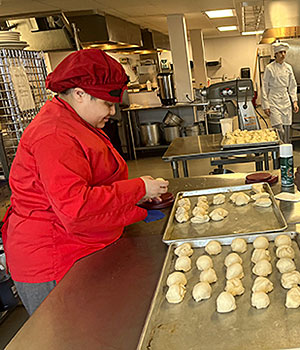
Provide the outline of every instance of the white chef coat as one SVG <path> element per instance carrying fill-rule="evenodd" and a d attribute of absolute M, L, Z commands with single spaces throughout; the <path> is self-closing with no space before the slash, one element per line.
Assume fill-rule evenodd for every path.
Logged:
<path fill-rule="evenodd" d="M 291 65 L 284 62 L 281 64 L 274 61 L 266 66 L 262 86 L 262 105 L 263 109 L 270 109 L 270 119 L 272 126 L 281 124 L 284 125 L 292 125 L 292 109 L 291 100 L 293 102 L 297 101 L 297 85 Z"/>

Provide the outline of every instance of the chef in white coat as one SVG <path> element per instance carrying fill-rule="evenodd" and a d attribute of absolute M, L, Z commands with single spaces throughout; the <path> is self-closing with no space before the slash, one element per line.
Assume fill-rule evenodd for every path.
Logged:
<path fill-rule="evenodd" d="M 291 65 L 284 62 L 289 45 L 283 42 L 273 43 L 273 47 L 275 58 L 276 60 L 266 66 L 263 79 L 262 92 L 262 106 L 266 115 L 270 117 L 272 127 L 278 129 L 282 140 L 286 143 L 289 143 L 290 135 L 290 126 L 292 123 L 292 109 L 296 114 L 299 110 L 297 96 L 297 85 Z"/>

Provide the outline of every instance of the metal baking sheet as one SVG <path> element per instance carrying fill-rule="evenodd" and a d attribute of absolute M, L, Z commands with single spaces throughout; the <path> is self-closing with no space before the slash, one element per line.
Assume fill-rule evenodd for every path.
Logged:
<path fill-rule="evenodd" d="M 271 130 L 276 132 L 277 136 L 277 140 L 255 143 L 236 144 L 226 144 L 225 141 L 225 136 L 223 137 L 221 141 L 221 145 L 222 149 L 227 149 L 246 148 L 251 148 L 267 146 L 277 145 L 281 142 L 279 134 L 277 129 L 271 129 Z"/>
<path fill-rule="evenodd" d="M 169 218 L 163 237 L 163 242 L 169 244 L 176 241 L 185 241 L 189 239 L 196 239 L 206 237 L 217 237 L 234 234 L 237 236 L 241 234 L 263 233 L 268 232 L 281 231 L 287 228 L 287 224 L 285 219 L 275 200 L 274 195 L 268 183 L 263 183 L 264 190 L 269 193 L 273 204 L 267 208 L 262 208 L 254 206 L 254 201 L 250 201 L 247 205 L 238 207 L 232 203 L 229 199 L 233 192 L 244 192 L 249 195 L 252 193 L 252 184 L 236 186 L 231 186 L 218 188 L 181 192 L 177 193 Z M 217 222 L 210 221 L 203 224 L 194 224 L 189 221 L 185 223 L 178 223 L 175 219 L 175 214 L 177 207 L 177 203 L 180 198 L 187 197 L 190 199 L 192 205 L 191 210 L 196 206 L 198 196 L 207 195 L 209 206 L 209 212 L 216 208 L 222 207 L 230 213 L 224 220 Z M 219 193 L 223 193 L 226 198 L 225 203 L 221 205 L 212 205 L 213 196 Z"/>
<path fill-rule="evenodd" d="M 221 314 L 216 312 L 216 298 L 224 289 L 226 283 L 224 261 L 227 254 L 231 252 L 230 244 L 234 236 L 217 239 L 223 245 L 221 254 L 212 257 L 218 279 L 217 283 L 212 284 L 212 298 L 196 303 L 192 297 L 192 289 L 199 281 L 200 273 L 197 269 L 195 263 L 198 257 L 204 253 L 204 247 L 211 239 L 190 241 L 195 248 L 192 257 L 192 270 L 186 273 L 187 280 L 186 293 L 183 301 L 178 304 L 169 304 L 165 298 L 167 290 L 166 281 L 169 274 L 174 271 L 176 257 L 173 250 L 179 243 L 173 243 L 169 248 L 155 294 L 138 345 L 138 350 L 199 350 L 239 350 L 300 349 L 300 309 L 285 309 L 286 290 L 279 284 L 281 275 L 275 267 L 277 259 L 275 255 L 274 243 L 270 242 L 269 250 L 271 254 L 272 274 L 268 276 L 274 285 L 274 290 L 269 294 L 270 304 L 268 308 L 259 310 L 251 306 L 251 290 L 255 276 L 251 270 L 253 265 L 250 261 L 254 245 L 249 244 L 246 252 L 240 255 L 243 260 L 243 267 L 245 276 L 242 280 L 245 290 L 243 295 L 235 297 L 237 309 L 229 313 Z M 298 271 L 300 271 L 300 260 L 299 237 L 297 232 L 283 232 L 293 238 L 292 245 L 296 253 L 295 261 Z M 259 235 L 242 235 L 250 243 Z M 271 242 L 279 233 L 270 233 L 265 235 Z"/>

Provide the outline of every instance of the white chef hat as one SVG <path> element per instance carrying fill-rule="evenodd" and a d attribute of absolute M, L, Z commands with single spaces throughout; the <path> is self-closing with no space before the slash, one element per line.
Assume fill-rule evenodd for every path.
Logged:
<path fill-rule="evenodd" d="M 273 43 L 272 46 L 274 51 L 274 55 L 275 54 L 281 51 L 287 51 L 289 48 L 290 47 L 288 43 L 282 42 L 275 42 L 277 43 Z"/>

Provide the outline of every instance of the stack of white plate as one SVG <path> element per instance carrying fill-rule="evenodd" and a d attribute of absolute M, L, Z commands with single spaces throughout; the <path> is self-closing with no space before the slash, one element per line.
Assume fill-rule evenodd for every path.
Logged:
<path fill-rule="evenodd" d="M 24 41 L 20 41 L 20 34 L 19 32 L 11 31 L 0 31 L 0 50 L 1 48 L 12 49 L 22 49 L 29 45 L 27 44 L 28 43 Z"/>

